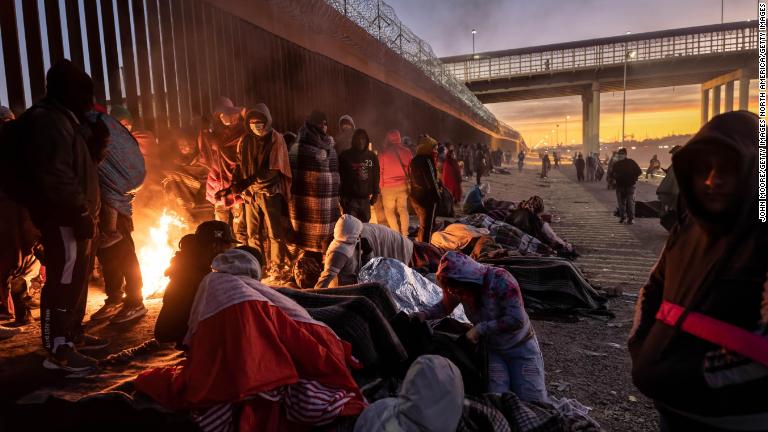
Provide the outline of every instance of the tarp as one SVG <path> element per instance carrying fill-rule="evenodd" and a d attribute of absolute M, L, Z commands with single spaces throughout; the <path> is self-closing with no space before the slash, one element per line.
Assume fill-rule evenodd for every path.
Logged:
<path fill-rule="evenodd" d="M 526 308 L 532 315 L 561 316 L 590 315 L 613 317 L 613 313 L 607 309 L 607 299 L 598 293 L 584 277 L 573 263 L 565 259 L 550 257 L 510 257 L 496 260 L 488 260 L 482 262 L 505 268 L 517 279 L 521 289 Z"/>

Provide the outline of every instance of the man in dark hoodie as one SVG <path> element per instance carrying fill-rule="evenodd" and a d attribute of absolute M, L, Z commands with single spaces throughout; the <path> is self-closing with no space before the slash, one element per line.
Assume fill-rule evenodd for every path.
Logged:
<path fill-rule="evenodd" d="M 761 317 L 761 300 L 768 264 L 768 228 L 758 220 L 758 116 L 746 111 L 736 111 L 713 117 L 672 159 L 682 195 L 688 207 L 688 214 L 672 231 L 658 261 L 638 298 L 634 324 L 628 344 L 633 364 L 632 374 L 635 385 L 655 402 L 661 414 L 661 431 L 682 431 L 765 430 L 768 425 L 768 406 L 766 396 L 768 385 L 768 338 L 765 315 Z"/>
<path fill-rule="evenodd" d="M 377 155 L 368 149 L 370 139 L 365 129 L 356 129 L 351 142 L 352 147 L 342 152 L 339 156 L 339 167 L 341 183 L 340 198 L 342 209 L 345 214 L 351 214 L 364 223 L 369 223 L 371 216 L 371 206 L 375 204 L 380 194 L 380 169 Z"/>
<path fill-rule="evenodd" d="M 638 177 L 642 174 L 642 170 L 634 160 L 627 157 L 627 150 L 624 148 L 620 148 L 617 153 L 618 160 L 614 163 L 611 173 L 616 186 L 616 193 L 619 218 L 619 223 L 622 223 L 633 224 L 635 208 L 635 190 Z"/>
<path fill-rule="evenodd" d="M 352 147 L 352 139 L 356 126 L 352 117 L 345 114 L 339 118 L 338 124 L 339 128 L 338 134 L 334 136 L 336 154 L 339 155 L 344 151 Z"/>
<path fill-rule="evenodd" d="M 27 176 L 30 200 L 24 204 L 28 207 L 31 218 L 42 234 L 41 242 L 45 251 L 46 281 L 41 292 L 41 324 L 42 342 L 49 355 L 43 364 L 45 368 L 71 371 L 86 371 L 96 367 L 98 361 L 79 352 L 106 347 L 106 341 L 83 333 L 82 326 L 88 289 L 88 280 L 92 269 L 97 220 L 100 208 L 99 180 L 97 170 L 100 143 L 94 142 L 96 129 L 90 127 L 85 115 L 93 103 L 93 83 L 90 77 L 68 60 L 60 60 L 47 72 L 46 96 L 18 118 L 24 138 L 22 157 L 28 169 Z"/>
<path fill-rule="evenodd" d="M 288 272 L 290 266 L 286 244 L 288 207 L 288 203 L 291 197 L 291 184 L 292 176 L 287 149 L 282 134 L 272 128 L 272 118 L 268 108 L 264 103 L 260 103 L 245 115 L 246 132 L 238 144 L 239 164 L 233 177 L 233 192 L 242 196 L 245 203 L 245 215 L 249 245 L 259 250 L 264 257 L 270 256 L 266 272 L 268 277 L 275 278 Z M 262 228 L 266 228 L 268 247 L 262 241 L 259 234 Z"/>

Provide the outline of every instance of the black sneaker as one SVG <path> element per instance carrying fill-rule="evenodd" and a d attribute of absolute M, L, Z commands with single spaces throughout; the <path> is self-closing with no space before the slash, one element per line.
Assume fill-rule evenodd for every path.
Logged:
<path fill-rule="evenodd" d="M 145 315 L 148 311 L 142 302 L 137 305 L 133 306 L 124 305 L 120 311 L 109 321 L 114 324 L 119 324 L 128 322 L 139 319 Z"/>
<path fill-rule="evenodd" d="M 102 320 L 110 318 L 116 315 L 121 309 L 123 304 L 120 302 L 105 302 L 104 306 L 103 306 L 97 311 L 91 315 L 90 320 L 95 321 Z"/>
<path fill-rule="evenodd" d="M 624 220 L 623 218 L 619 220 L 620 225 L 621 224 L 625 223 L 625 218 Z"/>
<path fill-rule="evenodd" d="M 633 225 L 634 223 L 633 219 L 629 219 L 627 222 L 628 225 Z"/>
<path fill-rule="evenodd" d="M 94 351 L 102 349 L 109 345 L 110 342 L 108 340 L 91 335 L 87 334 L 82 334 L 75 337 L 74 340 L 75 348 L 80 351 Z"/>
<path fill-rule="evenodd" d="M 71 372 L 83 372 L 95 369 L 99 362 L 95 359 L 80 353 L 69 345 L 65 345 L 59 346 L 56 353 L 51 355 L 43 362 L 43 366 L 47 369 L 58 370 L 63 370 Z"/>

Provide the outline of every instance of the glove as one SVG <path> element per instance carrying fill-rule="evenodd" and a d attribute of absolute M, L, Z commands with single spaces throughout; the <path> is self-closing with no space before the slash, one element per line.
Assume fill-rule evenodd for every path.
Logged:
<path fill-rule="evenodd" d="M 375 194 L 370 197 L 370 201 L 369 201 L 371 206 L 376 205 L 374 204 L 378 201 L 379 195 Z"/>
<path fill-rule="evenodd" d="M 81 240 L 89 240 L 95 238 L 95 223 L 93 217 L 87 212 L 80 215 L 75 222 L 73 226 L 73 230 L 75 238 Z"/>

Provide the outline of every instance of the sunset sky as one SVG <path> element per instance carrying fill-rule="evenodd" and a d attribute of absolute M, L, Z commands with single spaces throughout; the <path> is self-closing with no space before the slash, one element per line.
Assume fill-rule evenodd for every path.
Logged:
<path fill-rule="evenodd" d="M 394 8 L 401 21 L 430 44 L 438 57 L 472 53 L 472 29 L 477 28 L 476 51 L 482 52 L 620 35 L 630 31 L 634 33 L 720 23 L 721 0 L 548 0 L 527 1 L 519 0 L 384 0 Z M 639 139 L 696 132 L 700 125 L 700 85 L 632 91 L 627 93 L 626 134 Z M 500 119 L 522 133 L 527 143 L 532 146 L 556 129 L 559 141 L 565 143 L 565 117 L 570 115 L 568 122 L 568 141 L 581 143 L 581 100 L 576 96 L 507 103 L 489 104 L 488 108 Z M 615 141 L 620 137 L 622 93 L 602 93 L 600 135 L 602 141 Z M 757 15 L 757 0 L 724 0 L 724 20 L 728 22 L 755 19 Z M 757 103 L 757 85 L 753 79 L 750 86 L 750 109 L 755 111 Z M 736 83 L 734 104 L 738 104 L 738 83 Z M 546 137 L 551 143 L 555 138 Z"/>

